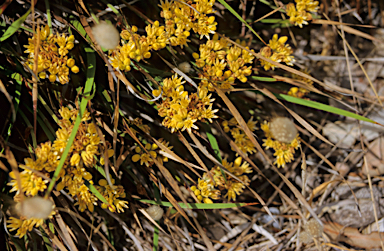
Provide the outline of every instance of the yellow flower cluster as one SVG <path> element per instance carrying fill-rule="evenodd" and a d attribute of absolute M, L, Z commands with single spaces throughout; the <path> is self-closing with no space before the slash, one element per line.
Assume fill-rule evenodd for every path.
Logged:
<path fill-rule="evenodd" d="M 306 0 L 295 0 L 296 4 L 296 7 L 294 3 L 289 3 L 286 7 L 286 12 L 287 14 L 290 18 L 290 22 L 296 26 L 298 25 L 302 29 L 303 25 L 307 25 L 308 21 L 312 20 L 312 15 L 308 12 L 315 12 L 317 11 L 319 7 L 318 6 L 319 2 L 318 1 Z"/>
<path fill-rule="evenodd" d="M 164 161 L 165 162 L 168 162 L 168 158 L 160 154 L 160 149 L 157 144 L 152 144 L 148 143 L 145 145 L 145 149 L 150 153 L 148 154 L 145 152 L 138 146 L 135 149 L 136 155 L 135 153 L 132 157 L 132 161 L 137 163 L 140 159 L 140 165 L 144 164 L 148 167 L 154 164 L 154 162 L 151 157 L 151 156 L 161 163 L 162 165 Z M 173 149 L 173 146 L 169 146 L 168 147 L 169 143 L 163 139 L 159 139 L 160 144 L 161 143 L 169 149 Z"/>
<path fill-rule="evenodd" d="M 111 61 L 111 65 L 116 68 L 122 71 L 131 71 L 131 59 L 138 61 L 138 62 L 143 59 L 147 59 L 151 57 L 151 53 L 150 50 L 158 50 L 164 48 L 166 45 L 166 36 L 164 26 L 160 26 L 158 20 L 152 25 L 148 25 L 146 28 L 147 36 L 141 36 L 135 32 L 138 30 L 136 26 L 132 26 L 130 31 L 126 30 L 122 31 L 120 35 L 123 40 L 123 45 L 116 48 L 109 57 Z"/>
<path fill-rule="evenodd" d="M 81 123 L 62 170 L 59 175 L 61 182 L 56 186 L 57 190 L 67 189 L 72 197 L 77 201 L 75 205 L 79 205 L 79 210 L 83 211 L 88 208 L 92 212 L 97 202 L 97 197 L 90 191 L 86 185 L 86 181 L 93 185 L 92 176 L 90 172 L 92 167 L 96 164 L 96 156 L 101 154 L 104 148 L 96 130 L 96 125 L 91 122 L 86 122 L 90 119 L 90 115 L 87 110 L 83 115 Z M 69 109 L 63 106 L 59 111 L 62 118 L 59 123 L 60 128 L 56 132 L 56 139 L 53 143 L 49 142 L 43 143 L 35 149 L 36 160 L 29 158 L 25 158 L 25 164 L 19 166 L 25 170 L 20 173 L 21 189 L 19 187 L 15 174 L 10 172 L 11 181 L 7 184 L 12 186 L 11 192 L 16 191 L 16 197 L 22 192 L 27 196 L 31 197 L 43 192 L 46 190 L 48 181 L 36 172 L 37 171 L 50 178 L 52 172 L 57 168 L 66 145 L 73 128 L 74 122 L 79 112 L 77 109 Z M 107 190 L 106 199 L 110 198 L 110 211 L 123 211 L 123 207 L 127 208 L 127 202 L 117 199 L 125 196 L 123 188 L 120 186 L 115 190 L 103 184 L 103 189 Z M 39 225 L 33 220 L 21 224 L 14 218 L 11 224 L 14 231 L 16 226 L 30 226 L 28 231 L 33 228 L 33 225 Z M 108 158 L 113 155 L 113 150 L 108 150 Z M 100 163 L 103 164 L 104 160 L 101 156 Z M 112 190 L 113 196 L 109 194 Z"/>
<path fill-rule="evenodd" d="M 233 118 L 228 121 L 224 120 L 222 124 L 224 131 L 225 132 L 231 132 L 232 136 L 234 139 L 235 144 L 237 145 L 240 150 L 246 154 L 252 154 L 256 152 L 255 146 L 254 145 L 246 135 L 244 131 L 238 127 L 238 124 L 235 118 Z M 248 119 L 247 125 L 248 127 L 252 132 L 256 130 L 256 121 L 253 121 L 253 117 L 251 117 L 249 121 Z"/>
<path fill-rule="evenodd" d="M 77 198 L 77 201 L 75 205 L 79 205 L 79 210 L 83 211 L 88 208 L 89 211 L 93 211 L 98 199 L 88 188 L 85 184 L 87 180 L 91 184 L 93 184 L 92 176 L 90 172 L 92 167 L 96 164 L 96 156 L 105 151 L 97 132 L 96 125 L 91 122 L 88 123 L 90 116 L 87 110 L 83 115 L 81 123 L 72 146 L 67 157 L 69 161 L 65 165 L 60 174 L 61 181 L 57 184 L 57 190 L 67 189 L 72 197 Z M 71 134 L 74 122 L 79 111 L 76 108 L 71 110 L 63 106 L 59 111 L 62 118 L 59 124 L 61 128 L 56 132 L 57 138 L 53 144 L 53 148 L 60 153 L 64 150 L 70 134 Z M 114 207 L 119 208 L 120 202 L 116 200 L 111 205 L 110 210 L 115 212 Z M 113 149 L 107 150 L 108 158 L 113 156 Z M 105 158 L 101 157 L 100 162 L 103 166 Z"/>
<path fill-rule="evenodd" d="M 214 202 L 210 199 L 218 200 L 220 197 L 220 192 L 217 188 L 216 190 L 214 183 L 208 174 L 209 173 L 204 173 L 202 178 L 200 179 L 199 177 L 197 186 L 192 186 L 191 189 L 196 196 L 199 201 L 203 201 L 205 203 L 212 203 Z"/>
<path fill-rule="evenodd" d="M 214 180 L 213 182 L 208 173 L 204 173 L 202 179 L 199 178 L 197 186 L 192 186 L 191 189 L 194 193 L 199 201 L 203 201 L 205 203 L 213 203 L 211 199 L 217 200 L 220 196 L 220 191 L 227 190 L 225 197 L 227 197 L 229 201 L 233 200 L 234 202 L 236 199 L 236 195 L 240 195 L 243 191 L 246 185 L 249 185 L 250 181 L 248 177 L 244 174 L 253 172 L 246 161 L 242 163 L 242 157 L 237 157 L 234 162 L 228 162 L 224 159 L 222 163 L 225 168 L 240 180 L 240 182 L 227 174 L 223 174 L 222 170 L 218 165 L 211 169 L 210 173 Z"/>
<path fill-rule="evenodd" d="M 109 207 L 109 210 L 113 212 L 117 211 L 118 213 L 123 212 L 124 212 L 124 208 L 128 208 L 128 202 L 120 199 L 121 198 L 125 198 L 126 196 L 123 186 L 119 185 L 114 185 L 115 181 L 110 174 L 110 178 L 111 182 L 114 186 L 113 188 L 109 185 L 108 184 L 107 180 L 101 178 L 98 182 L 99 186 L 95 185 L 96 188 L 100 193 L 107 201 L 109 204 L 102 202 L 101 207 L 105 209 Z"/>
<path fill-rule="evenodd" d="M 279 167 L 284 167 L 286 163 L 290 163 L 294 159 L 293 154 L 294 154 L 296 149 L 300 146 L 300 139 L 298 134 L 289 142 L 283 142 L 275 139 L 279 137 L 274 136 L 271 132 L 270 123 L 266 121 L 264 121 L 264 122 L 261 126 L 261 128 L 264 132 L 267 139 L 263 139 L 264 142 L 263 145 L 266 149 L 272 148 L 275 151 L 274 156 L 276 156 L 276 161 L 273 163 L 275 164 Z M 283 125 L 279 125 L 284 129 Z"/>
<path fill-rule="evenodd" d="M 22 216 L 18 218 L 14 217 L 10 217 L 7 221 L 8 224 L 7 227 L 10 231 L 15 231 L 17 230 L 16 234 L 20 239 L 35 227 L 37 228 L 44 224 L 44 219 L 35 218 L 31 218 L 27 219 L 26 217 Z M 55 211 L 52 211 L 51 215 L 48 217 L 51 218 L 55 213 Z"/>
<path fill-rule="evenodd" d="M 177 74 L 169 78 L 164 79 L 162 87 L 159 89 L 153 91 L 153 95 L 158 96 L 162 93 L 163 100 L 158 106 L 158 112 L 161 117 L 165 117 L 162 123 L 165 127 L 170 128 L 172 132 L 179 130 L 183 131 L 186 129 L 189 131 L 199 128 L 194 123 L 197 121 L 203 121 L 207 120 L 212 123 L 212 119 L 217 118 L 215 114 L 219 109 L 212 110 L 212 103 L 215 99 L 211 99 L 211 94 L 208 95 L 208 90 L 205 88 L 198 88 L 198 91 L 189 95 L 187 91 L 184 91 L 184 85 L 185 81 L 182 81 L 182 77 L 178 78 Z"/>
<path fill-rule="evenodd" d="M 301 98 L 303 97 L 311 91 L 301 87 L 291 87 L 289 91 L 288 90 L 288 95 L 295 97 Z M 293 74 L 293 79 L 296 79 L 304 82 L 308 84 L 308 85 L 312 85 L 313 83 L 313 81 L 307 78 L 300 76 L 296 74 Z M 310 71 L 306 69 L 302 70 L 299 70 L 302 72 L 309 75 L 310 73 Z"/>
<path fill-rule="evenodd" d="M 274 34 L 271 40 L 269 41 L 268 46 L 262 48 L 260 52 L 262 56 L 268 58 L 273 61 L 278 63 L 283 62 L 287 64 L 288 65 L 292 66 L 294 61 L 295 61 L 293 56 L 291 55 L 292 51 L 291 47 L 287 44 L 285 44 L 288 39 L 288 37 L 287 36 L 283 36 L 279 38 L 277 34 Z M 272 69 L 273 71 L 276 66 L 264 60 L 260 59 L 261 64 L 264 68 L 266 70 Z"/>
<path fill-rule="evenodd" d="M 69 80 L 70 69 L 74 73 L 79 73 L 79 68 L 75 64 L 75 60 L 72 58 L 68 58 L 67 54 L 74 46 L 74 41 L 75 39 L 73 35 L 67 36 L 63 34 L 51 34 L 48 26 L 41 27 L 40 36 L 38 39 L 36 33 L 33 37 L 28 39 L 28 45 L 24 45 L 26 53 L 29 53 L 27 66 L 33 70 L 35 57 L 35 47 L 39 41 L 39 50 L 37 62 L 37 72 L 40 79 L 48 78 L 50 82 L 54 82 L 58 79 L 61 84 L 66 84 Z"/>
<path fill-rule="evenodd" d="M 165 26 L 160 25 L 159 21 L 155 21 L 152 25 L 145 26 L 146 35 L 141 36 L 135 32 L 139 29 L 133 25 L 130 30 L 123 30 L 120 35 L 123 40 L 123 45 L 114 50 L 110 56 L 111 65 L 116 68 L 123 71 L 131 71 L 131 60 L 139 61 L 143 59 L 147 59 L 151 57 L 151 50 L 159 50 L 164 48 L 168 44 L 175 46 L 182 46 L 187 44 L 191 29 L 202 36 L 209 38 L 209 33 L 215 33 L 217 23 L 214 21 L 215 17 L 206 15 L 213 13 L 212 7 L 215 0 L 203 0 L 187 1 L 183 0 L 177 1 L 167 1 L 162 1 L 160 6 L 162 9 L 161 15 L 165 20 Z"/>
<path fill-rule="evenodd" d="M 215 34 L 217 22 L 216 24 L 214 16 L 206 16 L 209 14 L 213 14 L 214 12 L 212 8 L 216 0 L 201 0 L 185 1 L 187 0 L 171 1 L 165 0 L 165 2 L 161 0 L 160 6 L 162 9 L 161 15 L 165 20 L 165 26 L 171 46 L 181 45 L 182 46 L 187 44 L 187 38 L 189 37 L 191 29 L 200 35 L 201 39 L 204 35 L 209 40 L 209 33 Z"/>
<path fill-rule="evenodd" d="M 193 56 L 196 60 L 196 65 L 203 70 L 198 77 L 202 79 L 200 86 L 207 88 L 211 91 L 213 90 L 213 85 L 217 86 L 222 89 L 231 89 L 236 79 L 237 79 L 244 83 L 247 81 L 247 76 L 252 75 L 252 67 L 247 65 L 253 63 L 254 56 L 250 53 L 236 46 L 231 46 L 224 38 L 218 39 L 218 35 L 215 34 L 212 40 L 208 40 L 205 44 L 201 44 L 199 50 L 200 54 L 193 52 Z M 244 40 L 240 45 L 245 46 Z M 241 41 L 235 41 L 239 43 Z"/>

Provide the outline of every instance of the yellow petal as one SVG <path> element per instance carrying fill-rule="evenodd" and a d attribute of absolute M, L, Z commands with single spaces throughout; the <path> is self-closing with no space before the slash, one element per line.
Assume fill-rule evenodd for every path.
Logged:
<path fill-rule="evenodd" d="M 139 161 L 141 158 L 142 157 L 138 154 L 136 154 L 132 156 L 132 161 L 135 162 Z"/>

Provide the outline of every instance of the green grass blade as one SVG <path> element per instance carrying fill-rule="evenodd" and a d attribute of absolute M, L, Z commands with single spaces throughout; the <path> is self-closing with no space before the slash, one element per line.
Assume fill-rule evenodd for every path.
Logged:
<path fill-rule="evenodd" d="M 98 190 L 97 190 L 95 186 L 90 183 L 86 180 L 85 179 L 85 184 L 88 188 L 90 192 L 94 194 L 99 200 L 108 205 L 109 205 L 108 201 L 106 200 L 104 196 L 102 196 Z"/>
<path fill-rule="evenodd" d="M 45 101 L 41 95 L 40 94 L 38 98 L 40 102 L 51 116 L 57 124 L 59 121 L 59 119 L 57 117 L 46 102 Z"/>
<path fill-rule="evenodd" d="M 24 22 L 29 14 L 30 14 L 31 10 L 28 10 L 26 13 L 14 22 L 11 25 L 0 38 L 0 42 L 2 42 L 4 41 L 14 34 L 20 27 Z"/>
<path fill-rule="evenodd" d="M 70 22 L 79 33 L 80 34 L 85 38 L 91 43 L 91 41 L 88 35 L 87 34 L 87 33 L 82 25 L 75 17 L 71 15 L 70 18 Z"/>
<path fill-rule="evenodd" d="M 186 204 L 181 202 L 177 204 L 179 204 L 181 208 L 198 209 L 221 209 L 232 208 L 248 206 L 257 204 L 259 203 L 215 203 L 211 204 L 201 203 L 190 203 Z M 170 202 L 160 201 L 156 201 L 144 199 L 139 199 L 138 201 L 146 203 L 164 206 L 169 207 L 173 207 L 173 206 Z"/>
<path fill-rule="evenodd" d="M 31 124 L 26 116 L 22 111 L 23 110 L 18 110 L 19 115 L 20 114 L 27 126 L 27 128 L 31 128 L 30 133 L 32 138 L 32 142 L 33 148 L 36 148 L 37 146 L 36 135 L 34 134 L 34 130 L 31 129 L 32 128 L 33 128 L 32 124 Z"/>
<path fill-rule="evenodd" d="M 94 168 L 105 178 L 106 178 L 106 175 L 104 169 L 96 164 L 95 166 L 94 164 Z M 94 157 L 98 160 L 96 161 L 99 161 L 96 157 Z"/>
<path fill-rule="evenodd" d="M 212 148 L 213 149 L 215 154 L 214 155 L 217 160 L 221 163 L 222 163 L 222 160 L 219 147 L 216 139 L 212 133 L 209 125 L 208 123 L 203 125 L 204 128 L 208 139 Z M 219 166 L 221 173 L 225 181 L 226 184 L 227 182 L 226 176 L 224 170 Z"/>
<path fill-rule="evenodd" d="M 154 224 L 154 229 L 153 244 L 153 251 L 158 251 L 158 247 L 159 233 L 159 228 L 155 225 Z"/>
<path fill-rule="evenodd" d="M 13 73 L 12 75 L 11 73 L 11 78 L 15 80 L 17 85 L 14 93 L 14 107 L 16 114 L 17 114 L 19 106 L 21 94 L 22 83 L 22 79 L 21 75 L 17 73 Z M 7 142 L 11 134 L 14 123 L 12 121 L 10 125 L 9 125 L 6 138 L 6 142 Z"/>
<path fill-rule="evenodd" d="M 273 9 L 277 9 L 279 7 L 277 7 L 271 3 L 267 2 L 269 1 L 263 0 L 259 0 L 260 2 L 268 6 Z M 286 12 L 284 8 L 283 8 L 278 11 L 280 12 L 286 13 L 284 12 Z"/>
<path fill-rule="evenodd" d="M 52 143 L 55 139 L 55 135 L 56 135 L 55 131 L 52 127 L 48 120 L 42 112 L 38 112 L 38 114 L 37 121 L 50 141 L 52 141 Z M 27 110 L 32 114 L 33 114 L 33 112 L 32 108 L 28 107 L 29 106 L 24 105 Z"/>
<path fill-rule="evenodd" d="M 43 237 L 44 244 L 47 250 L 47 251 L 51 251 L 53 250 L 52 247 L 52 243 L 47 234 L 42 227 L 39 227 L 39 229 L 41 233 L 42 239 Z"/>
<path fill-rule="evenodd" d="M 47 15 L 48 26 L 50 30 L 50 33 L 53 34 L 52 23 L 51 13 L 50 9 L 49 0 L 45 0 L 45 3 Z"/>
<path fill-rule="evenodd" d="M 243 23 L 244 23 L 246 27 L 247 27 L 254 33 L 257 38 L 265 44 L 264 40 L 255 32 L 253 28 L 249 25 L 248 24 L 232 7 L 225 2 L 225 0 L 218 0 L 218 2 L 219 2 L 224 6 L 237 18 Z"/>
<path fill-rule="evenodd" d="M 217 141 L 215 137 L 212 133 L 209 124 L 204 124 L 204 126 L 203 126 L 205 130 L 206 134 L 211 146 L 214 151 L 216 159 L 217 159 L 221 164 L 222 160 L 220 153 L 220 150 Z"/>
<path fill-rule="evenodd" d="M 52 190 L 55 184 L 57 178 L 65 162 L 76 135 L 81 122 L 82 115 L 84 114 L 88 101 L 92 99 L 94 95 L 90 95 L 93 87 L 94 87 L 94 79 L 96 67 L 96 59 L 94 51 L 90 48 L 84 48 L 87 55 L 87 63 L 88 67 L 87 72 L 87 78 L 85 86 L 83 93 L 83 97 L 80 104 L 80 112 L 76 118 L 74 125 L 66 146 L 62 155 L 58 166 L 55 171 L 46 193 L 45 197 L 47 197 Z"/>
<path fill-rule="evenodd" d="M 252 76 L 250 77 L 254 80 L 266 82 L 275 82 L 278 81 L 274 78 L 266 77 Z"/>
<path fill-rule="evenodd" d="M 264 19 L 259 21 L 262 23 L 273 24 L 289 24 L 289 20 L 275 19 Z"/>
<path fill-rule="evenodd" d="M 354 113 L 338 108 L 334 107 L 314 101 L 298 98 L 283 94 L 275 94 L 275 96 L 279 99 L 280 99 L 293 103 L 309 107 L 328 112 L 348 117 L 376 124 L 380 124 L 370 119 Z"/>
<path fill-rule="evenodd" d="M 23 243 L 23 241 L 21 239 L 10 236 L 9 235 L 11 242 L 12 240 L 12 245 L 14 245 L 14 247 L 15 247 L 17 251 L 26 251 L 25 247 L 25 243 Z M 10 243 L 8 243 L 8 246 L 10 246 Z M 11 250 L 13 249 L 8 249 Z"/>

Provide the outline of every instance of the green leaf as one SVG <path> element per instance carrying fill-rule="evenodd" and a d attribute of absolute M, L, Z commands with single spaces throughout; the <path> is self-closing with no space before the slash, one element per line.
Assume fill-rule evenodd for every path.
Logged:
<path fill-rule="evenodd" d="M 22 84 L 22 79 L 21 75 L 17 73 L 13 73 L 12 75 L 11 73 L 11 78 L 15 80 L 16 82 L 16 88 L 14 94 L 14 108 L 17 114 L 18 110 L 20 101 Z M 6 142 L 8 142 L 8 140 L 11 134 L 14 123 L 13 122 L 9 125 L 6 138 Z"/>
<path fill-rule="evenodd" d="M 2 42 L 4 41 L 15 33 L 20 27 L 26 19 L 29 14 L 30 14 L 31 10 L 30 8 L 26 13 L 14 22 L 11 25 L 5 32 L 0 39 L 0 42 Z"/>
<path fill-rule="evenodd" d="M 220 150 L 216 139 L 214 135 L 212 134 L 211 129 L 208 123 L 207 123 L 203 126 L 206 132 L 206 134 L 211 146 L 214 151 L 215 154 L 214 155 L 217 160 L 221 163 L 222 163 L 222 159 L 220 154 Z M 221 173 L 225 181 L 226 184 L 227 182 L 226 176 L 224 170 L 219 166 Z"/>
<path fill-rule="evenodd" d="M 17 251 L 23 251 L 27 250 L 25 248 L 25 244 L 21 239 L 17 238 L 15 238 L 10 235 L 11 236 L 9 236 L 12 243 L 15 247 Z M 10 246 L 9 242 L 8 244 L 7 243 L 8 247 Z M 10 248 L 9 250 L 11 250 Z"/>
<path fill-rule="evenodd" d="M 154 229 L 153 244 L 153 251 L 157 251 L 159 250 L 158 247 L 159 231 L 159 228 L 155 225 L 154 224 Z"/>
<path fill-rule="evenodd" d="M 254 80 L 268 82 L 273 82 L 278 81 L 274 78 L 264 77 L 252 76 L 250 77 Z"/>
<path fill-rule="evenodd" d="M 22 111 L 20 108 L 18 111 L 19 115 L 20 114 L 27 126 L 27 128 L 33 128 L 32 124 L 30 123 L 28 119 Z M 34 134 L 34 130 L 30 130 L 30 135 L 31 133 L 33 147 L 36 148 L 37 146 L 36 135 Z"/>
<path fill-rule="evenodd" d="M 203 124 L 205 125 L 203 126 L 206 132 L 206 134 L 211 146 L 214 151 L 216 159 L 217 159 L 221 164 L 222 160 L 220 153 L 220 150 L 216 139 L 214 135 L 212 134 L 211 129 L 208 123 L 207 124 Z"/>
<path fill-rule="evenodd" d="M 186 206 L 185 203 L 178 203 L 181 208 L 198 209 L 222 209 L 240 207 L 248 206 L 257 204 L 259 203 L 214 203 L 210 204 L 202 203 L 188 203 Z M 144 199 L 139 199 L 138 201 L 146 203 L 152 204 L 169 207 L 173 207 L 173 205 L 169 202 L 160 201 L 156 201 Z"/>
<path fill-rule="evenodd" d="M 93 94 L 91 94 L 92 89 L 94 86 L 94 79 L 96 67 L 96 60 L 95 53 L 92 49 L 87 47 L 85 51 L 87 55 L 87 63 L 88 67 L 87 72 L 87 78 L 85 86 L 83 93 L 83 97 L 80 104 L 80 111 L 76 118 L 72 131 L 70 135 L 65 149 L 60 159 L 59 164 L 54 173 L 52 179 L 46 192 L 46 198 L 52 190 L 55 184 L 57 178 L 64 164 L 69 153 L 69 151 L 73 143 L 79 127 L 81 122 L 81 119 L 86 109 L 89 100 L 93 99 Z"/>
<path fill-rule="evenodd" d="M 106 177 L 106 176 L 105 172 L 103 168 L 97 165 L 94 165 L 94 167 L 105 179 Z M 96 157 L 95 158 L 98 160 Z"/>
<path fill-rule="evenodd" d="M 52 141 L 52 143 L 55 139 L 55 131 L 52 127 L 48 121 L 48 120 L 42 112 L 38 112 L 37 121 L 50 141 Z M 33 115 L 33 111 L 31 107 L 29 107 L 24 104 L 23 104 L 28 111 Z"/>
<path fill-rule="evenodd" d="M 225 0 L 218 0 L 221 4 L 227 8 L 233 15 L 243 23 L 244 23 L 246 27 L 247 27 L 255 34 L 258 39 L 264 43 L 265 43 L 261 37 L 255 32 L 253 28 L 249 25 L 248 24 L 232 7 L 225 2 Z"/>
<path fill-rule="evenodd" d="M 70 22 L 79 33 L 91 43 L 91 41 L 87 33 L 81 23 L 76 19 L 75 18 L 75 17 L 71 15 L 70 18 Z"/>
<path fill-rule="evenodd" d="M 283 94 L 273 94 L 279 99 L 280 99 L 293 103 L 309 107 L 328 112 L 344 116 L 349 117 L 363 121 L 366 121 L 371 123 L 378 124 L 380 124 L 372 120 L 357 114 L 338 108 L 334 107 L 314 101 L 298 98 Z"/>
<path fill-rule="evenodd" d="M 93 185 L 86 180 L 85 180 L 84 184 L 88 187 L 89 191 L 95 195 L 99 200 L 108 205 L 110 205 L 103 195 L 101 195 L 99 191 L 93 186 L 95 185 Z"/>
<path fill-rule="evenodd" d="M 52 243 L 48 236 L 42 227 L 39 227 L 41 233 L 45 246 L 48 251 L 52 251 L 53 250 L 52 247 Z"/>
<path fill-rule="evenodd" d="M 287 20 L 289 23 L 289 20 L 275 19 L 264 19 L 259 21 L 262 23 L 271 23 L 275 24 L 279 23 L 277 24 L 287 23 Z"/>

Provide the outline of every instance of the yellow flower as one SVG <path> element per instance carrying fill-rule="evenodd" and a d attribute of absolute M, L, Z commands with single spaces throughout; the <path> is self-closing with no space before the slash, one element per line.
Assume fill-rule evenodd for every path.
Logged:
<path fill-rule="evenodd" d="M 38 65 L 37 69 L 39 78 L 45 79 L 47 75 L 50 82 L 55 82 L 57 78 L 61 84 L 66 84 L 69 80 L 69 69 L 72 68 L 74 73 L 78 72 L 78 68 L 75 64 L 74 59 L 68 59 L 67 55 L 74 46 L 74 36 L 72 35 L 68 37 L 63 34 L 51 34 L 48 26 L 43 27 L 39 27 L 40 31 L 40 45 L 38 59 L 37 61 Z M 24 51 L 28 54 L 28 65 L 32 70 L 35 60 L 34 49 L 37 37 L 36 33 L 32 38 L 28 39 L 28 45 L 23 46 L 28 49 Z"/>
<path fill-rule="evenodd" d="M 245 187 L 242 183 L 238 182 L 228 182 L 228 185 L 226 186 L 227 190 L 228 190 L 226 195 L 224 196 L 229 198 L 228 199 L 230 202 L 231 200 L 235 201 L 236 199 L 236 195 L 240 195 L 243 191 L 243 187 L 244 189 Z"/>
<path fill-rule="evenodd" d="M 113 212 L 117 211 L 118 213 L 123 212 L 124 212 L 124 208 L 128 208 L 128 202 L 120 199 L 118 198 L 125 198 L 125 194 L 124 189 L 123 187 L 119 185 L 117 186 L 113 189 L 109 186 L 107 181 L 104 179 L 102 179 L 98 181 L 99 186 L 95 186 L 96 188 L 102 195 L 107 201 L 109 205 L 103 202 L 102 204 L 102 208 L 109 208 L 109 210 Z M 112 184 L 116 183 L 115 182 L 110 175 Z"/>
<path fill-rule="evenodd" d="M 227 132 L 231 132 L 231 134 L 234 139 L 235 144 L 237 145 L 240 150 L 246 154 L 252 154 L 256 152 L 256 148 L 247 136 L 243 130 L 237 127 L 238 126 L 237 122 L 235 118 L 233 118 L 228 121 L 224 121 L 223 123 L 224 131 Z M 248 120 L 247 125 L 250 129 L 252 131 L 256 129 L 256 121 L 253 121 L 253 117 L 252 117 Z M 234 128 L 229 128 L 232 127 Z"/>
<path fill-rule="evenodd" d="M 73 154 L 70 160 L 70 164 L 73 166 L 75 166 L 79 165 L 81 159 L 79 154 L 78 153 L 74 153 L 76 154 Z"/>
<path fill-rule="evenodd" d="M 150 166 L 155 163 L 154 162 L 152 158 L 154 158 L 158 160 L 161 164 L 168 161 L 168 158 L 163 156 L 160 153 L 160 149 L 158 145 L 154 144 L 147 143 L 144 148 L 150 153 L 148 154 L 142 151 L 142 150 L 138 145 L 135 149 L 136 154 L 132 156 L 132 161 L 137 163 L 140 159 L 140 165 L 146 164 L 144 165 L 149 166 Z M 169 143 L 163 139 L 159 139 L 159 140 L 163 145 L 169 149 L 170 149 L 174 148 L 172 146 L 168 146 Z"/>
<path fill-rule="evenodd" d="M 10 228 L 10 231 L 14 231 L 17 230 L 16 235 L 21 239 L 28 231 L 32 231 L 33 227 L 38 227 L 42 225 L 43 224 L 43 220 L 35 219 L 36 218 L 28 219 L 22 219 L 24 218 L 19 219 L 14 217 L 10 217 L 10 219 L 6 221 L 8 223 L 7 227 Z"/>
<path fill-rule="evenodd" d="M 93 212 L 94 208 L 94 205 L 96 205 L 97 198 L 93 195 L 85 185 L 81 185 L 78 190 L 77 192 L 77 196 L 78 200 L 75 204 L 75 205 L 79 205 L 79 210 L 82 212 L 84 212 L 86 208 L 87 209 L 91 212 Z"/>
<path fill-rule="evenodd" d="M 198 179 L 198 183 L 197 186 L 192 186 L 191 189 L 196 196 L 199 201 L 203 201 L 205 203 L 213 203 L 211 199 L 219 200 L 220 191 L 227 190 L 225 197 L 228 197 L 228 200 L 236 200 L 236 195 L 240 195 L 243 191 L 246 185 L 249 185 L 250 181 L 246 175 L 243 174 L 247 173 L 251 173 L 253 171 L 249 168 L 249 164 L 246 162 L 241 163 L 243 158 L 239 157 L 233 162 L 228 162 L 225 158 L 222 162 L 223 166 L 230 172 L 240 180 L 241 182 L 229 175 L 223 172 L 219 166 L 213 167 L 209 173 L 204 173 L 203 177 Z M 213 177 L 213 181 L 211 180 L 211 176 Z"/>
<path fill-rule="evenodd" d="M 21 214 L 19 218 L 14 217 L 10 217 L 7 221 L 7 227 L 10 232 L 17 230 L 16 235 L 20 238 L 22 238 L 27 232 L 31 231 L 34 227 L 38 228 L 40 226 L 44 223 L 44 219 L 37 218 L 33 217 L 28 218 Z M 48 218 L 52 218 L 55 213 L 56 212 L 52 210 L 49 215 Z"/>
<path fill-rule="evenodd" d="M 212 92 L 214 85 L 222 89 L 231 89 L 236 79 L 240 80 L 243 83 L 247 81 L 247 77 L 252 73 L 251 66 L 247 66 L 247 64 L 251 64 L 254 58 L 254 57 L 251 53 L 236 46 L 232 46 L 226 42 L 225 38 L 218 39 L 218 35 L 216 33 L 211 40 L 208 40 L 205 44 L 201 44 L 199 50 L 200 54 L 194 53 L 193 56 L 196 60 L 196 65 L 203 70 L 199 75 L 199 78 L 204 80 L 199 85 L 200 88 L 204 87 Z"/>
<path fill-rule="evenodd" d="M 283 62 L 287 64 L 292 66 L 294 61 L 295 61 L 293 56 L 291 54 L 293 53 L 291 48 L 289 45 L 285 44 L 287 40 L 287 37 L 285 36 L 278 38 L 278 34 L 274 34 L 267 47 L 262 48 L 260 52 L 262 56 L 266 57 L 275 62 L 280 63 L 278 62 Z M 276 66 L 264 60 L 260 59 L 260 62 L 266 71 L 272 68 L 273 71 Z"/>
<path fill-rule="evenodd" d="M 44 180 L 43 178 L 36 175 L 36 174 L 29 170 L 25 170 L 21 172 L 20 173 L 21 185 L 21 189 L 26 195 L 35 196 L 38 192 L 42 192 L 47 188 L 46 184 L 48 183 L 48 180 Z M 17 191 L 16 195 L 20 193 L 20 188 L 18 187 L 18 183 L 15 176 L 14 172 L 10 172 L 9 176 L 13 179 L 7 184 L 13 188 L 9 192 L 12 192 Z"/>
<path fill-rule="evenodd" d="M 109 57 L 111 61 L 111 65 L 116 68 L 123 71 L 131 71 L 131 60 L 141 61 L 144 58 L 151 58 L 151 50 L 159 50 L 166 47 L 167 43 L 173 46 L 183 46 L 187 44 L 191 29 L 195 32 L 201 35 L 201 37 L 206 36 L 209 40 L 209 33 L 215 33 L 217 23 L 214 21 L 215 17 L 207 15 L 213 13 L 212 8 L 214 1 L 202 0 L 194 0 L 196 8 L 202 10 L 197 12 L 191 9 L 189 5 L 181 2 L 175 1 L 170 2 L 167 0 L 165 2 L 161 1 L 159 5 L 162 9 L 161 15 L 164 19 L 165 26 L 160 25 L 159 21 L 155 21 L 152 25 L 150 24 L 145 27 L 146 35 L 141 36 L 137 34 L 137 27 L 132 26 L 131 31 L 125 30 L 120 33 L 121 38 L 125 40 L 122 46 L 118 46 Z"/>
<path fill-rule="evenodd" d="M 319 2 L 318 1 L 306 0 L 295 0 L 296 4 L 296 7 L 293 3 L 289 3 L 286 7 L 286 12 L 289 17 L 290 22 L 294 24 L 295 26 L 299 26 L 302 29 L 303 25 L 307 25 L 308 23 L 312 18 L 311 14 L 307 12 L 315 12 L 317 11 L 319 7 L 318 6 Z"/>
<path fill-rule="evenodd" d="M 266 139 L 262 139 L 264 140 L 263 146 L 267 149 L 271 148 L 275 151 L 274 156 L 276 156 L 276 161 L 273 163 L 280 167 L 285 167 L 285 163 L 289 163 L 294 159 L 293 155 L 298 147 L 300 147 L 300 139 L 298 134 L 289 142 L 282 142 L 277 139 L 273 139 L 273 136 L 270 130 L 270 123 L 265 121 L 261 128 L 264 132 Z M 285 130 L 286 128 L 290 128 L 290 126 L 288 127 L 280 125 L 277 125 L 276 128 L 280 128 L 281 130 Z M 283 135 L 288 135 L 288 133 L 284 132 Z M 282 121 L 281 119 L 276 121 Z"/>
<path fill-rule="evenodd" d="M 163 100 L 158 105 L 158 112 L 161 117 L 165 117 L 162 123 L 165 127 L 170 128 L 172 133 L 178 130 L 182 131 L 186 130 L 190 132 L 193 129 L 198 129 L 195 123 L 198 121 L 203 121 L 207 120 L 212 123 L 212 119 L 217 118 L 216 112 L 218 112 L 218 109 L 212 109 L 212 103 L 215 99 L 211 99 L 211 94 L 208 95 L 208 89 L 204 87 L 198 88 L 198 91 L 190 94 L 186 91 L 184 91 L 184 81 L 175 74 L 170 78 L 164 79 L 163 84 L 154 94 L 158 94 L 162 92 Z"/>

